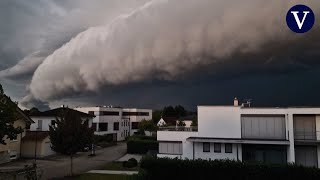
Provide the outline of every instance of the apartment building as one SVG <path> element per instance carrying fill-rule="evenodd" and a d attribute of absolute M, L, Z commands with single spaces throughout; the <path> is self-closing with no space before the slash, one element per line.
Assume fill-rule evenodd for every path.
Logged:
<path fill-rule="evenodd" d="M 263 108 L 238 106 L 236 101 L 233 106 L 198 106 L 198 131 L 192 131 L 186 128 L 186 131 L 165 129 L 157 132 L 157 138 L 159 142 L 159 152 L 158 157 L 182 158 L 195 159 L 230 159 L 244 161 L 258 161 L 272 163 L 294 163 L 306 166 L 320 167 L 320 108 L 310 107 Z"/>
<path fill-rule="evenodd" d="M 123 108 L 116 108 L 109 106 L 98 106 L 96 107 L 79 107 L 75 108 L 76 110 L 93 115 L 95 115 L 92 126 L 95 131 L 95 135 L 112 135 L 115 140 L 119 141 L 123 141 L 127 137 L 134 134 L 138 131 L 139 122 L 143 120 L 152 120 L 152 110 L 150 109 Z"/>

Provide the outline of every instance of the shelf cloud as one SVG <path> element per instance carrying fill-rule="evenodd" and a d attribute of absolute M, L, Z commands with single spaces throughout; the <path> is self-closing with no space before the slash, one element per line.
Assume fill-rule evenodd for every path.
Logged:
<path fill-rule="evenodd" d="M 284 19 L 287 10 L 294 3 L 286 1 L 264 1 L 260 0 L 256 1 L 249 0 L 228 2 L 220 0 L 201 0 L 197 1 L 191 0 L 180 1 L 154 0 L 147 3 L 128 14 L 121 15 L 108 24 L 91 28 L 79 34 L 45 59 L 35 72 L 30 85 L 30 91 L 37 100 L 48 100 L 88 91 L 95 91 L 104 86 L 110 86 L 143 81 L 150 79 L 160 79 L 171 80 L 202 66 L 215 64 L 231 58 L 236 59 L 233 55 L 259 52 L 263 50 L 265 44 L 276 44 L 283 41 L 297 41 L 300 37 L 293 36 L 286 26 Z"/>

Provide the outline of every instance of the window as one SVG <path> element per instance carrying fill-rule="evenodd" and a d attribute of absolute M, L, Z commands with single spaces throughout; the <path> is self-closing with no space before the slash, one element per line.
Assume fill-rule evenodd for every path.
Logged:
<path fill-rule="evenodd" d="M 221 143 L 214 143 L 214 152 L 219 153 L 221 153 Z"/>
<path fill-rule="evenodd" d="M 94 111 L 88 111 L 88 114 L 93 115 L 94 115 Z"/>
<path fill-rule="evenodd" d="M 114 122 L 114 130 L 119 130 L 119 122 Z"/>
<path fill-rule="evenodd" d="M 206 142 L 204 142 L 203 145 L 203 152 L 210 152 L 210 143 Z"/>
<path fill-rule="evenodd" d="M 119 116 L 120 113 L 117 111 L 101 111 L 100 110 L 99 115 L 104 116 Z"/>
<path fill-rule="evenodd" d="M 99 131 L 108 131 L 108 123 L 99 123 Z"/>
<path fill-rule="evenodd" d="M 227 143 L 226 145 L 225 143 L 225 153 L 232 153 L 232 144 Z"/>
<path fill-rule="evenodd" d="M 160 154 L 164 154 L 181 155 L 182 153 L 182 142 L 159 142 L 159 152 Z"/>
<path fill-rule="evenodd" d="M 149 116 L 149 112 L 123 112 L 122 115 L 125 116 Z"/>
<path fill-rule="evenodd" d="M 42 120 L 38 120 L 38 124 L 37 131 L 41 131 L 42 129 Z"/>
<path fill-rule="evenodd" d="M 131 124 L 132 128 L 133 129 L 138 129 L 139 123 L 140 122 L 132 122 L 132 126 Z"/>
<path fill-rule="evenodd" d="M 92 128 L 95 132 L 96 130 L 97 123 L 92 123 L 91 130 Z"/>

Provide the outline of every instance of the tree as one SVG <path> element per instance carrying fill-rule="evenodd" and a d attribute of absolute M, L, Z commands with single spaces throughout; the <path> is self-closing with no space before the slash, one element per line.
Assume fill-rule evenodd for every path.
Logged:
<path fill-rule="evenodd" d="M 179 105 L 177 105 L 177 107 L 176 105 L 174 109 L 175 111 L 176 117 L 179 118 L 183 117 L 187 115 L 187 112 L 183 106 Z"/>
<path fill-rule="evenodd" d="M 79 114 L 78 113 L 67 108 L 63 108 L 60 117 L 57 116 L 55 125 L 49 126 L 49 133 L 52 145 L 52 148 L 55 152 L 70 156 L 70 161 L 71 177 L 73 174 L 73 156 L 84 148 L 86 144 L 92 143 L 93 135 L 93 130 L 88 127 L 88 120 L 83 122 Z"/>
<path fill-rule="evenodd" d="M 40 112 L 38 108 L 34 107 L 33 106 L 30 110 L 26 109 L 24 111 L 25 114 L 29 116 L 31 116 Z"/>
<path fill-rule="evenodd" d="M 0 144 L 6 145 L 5 139 L 16 139 L 18 133 L 19 134 L 23 132 L 23 131 L 20 126 L 16 128 L 14 126 L 14 123 L 17 119 L 17 104 L 13 102 L 12 102 L 10 98 L 4 94 L 4 91 L 1 84 L 0 85 Z"/>
<path fill-rule="evenodd" d="M 155 123 L 154 124 L 152 120 L 142 120 L 139 124 L 138 129 L 139 127 L 139 134 L 145 135 L 145 131 L 148 131 L 153 132 L 157 130 L 157 127 Z"/>
<path fill-rule="evenodd" d="M 176 117 L 177 115 L 175 110 L 174 107 L 170 106 L 166 106 L 168 107 L 164 107 L 163 110 L 163 116 L 166 117 Z"/>
<path fill-rule="evenodd" d="M 160 120 L 162 116 L 163 115 L 162 110 L 154 110 L 152 115 L 153 119 L 152 119 L 154 123 L 158 123 L 159 119 Z"/>
<path fill-rule="evenodd" d="M 192 119 L 192 122 L 190 126 L 194 127 L 198 126 L 198 122 L 196 117 Z"/>

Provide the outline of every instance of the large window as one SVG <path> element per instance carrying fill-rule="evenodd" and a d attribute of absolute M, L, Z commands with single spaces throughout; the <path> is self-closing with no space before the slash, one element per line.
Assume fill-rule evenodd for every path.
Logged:
<path fill-rule="evenodd" d="M 242 147 L 243 161 L 256 162 L 274 163 L 279 164 L 286 163 L 287 161 L 286 156 L 287 158 L 287 148 L 286 146 L 274 145 L 255 145 L 243 144 Z"/>
<path fill-rule="evenodd" d="M 167 154 L 178 155 L 182 155 L 182 142 L 159 142 L 159 153 L 162 154 Z"/>
<path fill-rule="evenodd" d="M 214 143 L 214 152 L 219 153 L 221 153 L 221 143 Z"/>
<path fill-rule="evenodd" d="M 108 131 L 108 123 L 99 123 L 99 131 Z"/>
<path fill-rule="evenodd" d="M 101 111 L 100 110 L 99 115 L 104 116 L 119 116 L 120 113 L 117 111 Z"/>
<path fill-rule="evenodd" d="M 140 122 L 132 122 L 132 129 L 138 129 L 139 123 Z"/>
<path fill-rule="evenodd" d="M 91 130 L 92 128 L 95 132 L 96 130 L 97 123 L 92 123 Z"/>
<path fill-rule="evenodd" d="M 149 116 L 149 112 L 123 112 L 122 115 L 125 116 Z"/>
<path fill-rule="evenodd" d="M 232 144 L 228 143 L 226 144 L 225 145 L 225 153 L 232 153 Z"/>
<path fill-rule="evenodd" d="M 204 142 L 203 145 L 203 152 L 210 152 L 210 143 L 206 142 Z"/>
<path fill-rule="evenodd" d="M 115 132 L 117 130 L 119 130 L 119 122 L 114 122 L 114 128 Z"/>

